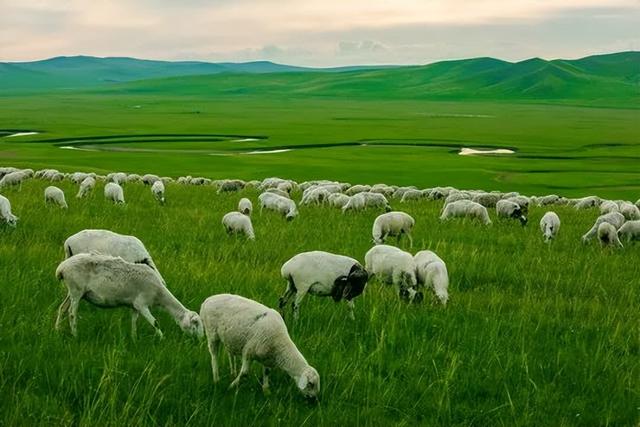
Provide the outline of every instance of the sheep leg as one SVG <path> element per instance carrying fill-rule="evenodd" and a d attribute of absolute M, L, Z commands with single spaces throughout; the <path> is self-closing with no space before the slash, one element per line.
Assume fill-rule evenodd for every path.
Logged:
<path fill-rule="evenodd" d="M 219 372 L 217 358 L 217 344 L 218 338 L 214 331 L 211 337 L 208 337 L 208 348 L 211 358 L 211 365 L 213 377 L 213 382 L 216 383 L 219 381 Z"/>
<path fill-rule="evenodd" d="M 249 373 L 250 367 L 250 359 L 248 358 L 246 353 L 243 353 L 242 359 L 242 363 L 240 371 L 238 375 L 234 381 L 231 384 L 229 388 L 237 388 L 239 385 L 242 378 Z"/>
<path fill-rule="evenodd" d="M 69 307 L 70 303 L 70 296 L 68 293 L 67 295 L 61 304 L 58 309 L 58 312 L 55 324 L 55 329 L 60 331 L 61 327 L 61 323 L 64 315 L 67 311 Z"/>
<path fill-rule="evenodd" d="M 137 322 L 139 315 L 138 311 L 134 309 L 133 311 L 132 309 L 131 325 L 132 335 L 132 339 L 136 340 L 137 338 Z"/>
<path fill-rule="evenodd" d="M 406 235 L 409 240 L 410 247 L 413 247 L 413 240 L 411 234 L 409 232 L 405 232 Z"/>
<path fill-rule="evenodd" d="M 230 371 L 231 375 L 235 376 L 237 373 L 236 367 L 235 358 L 231 353 L 227 352 L 229 364 Z"/>
<path fill-rule="evenodd" d="M 69 320 L 71 332 L 74 337 L 78 336 L 77 335 L 77 315 L 79 304 L 81 298 L 77 296 L 70 294 L 69 316 Z"/>
<path fill-rule="evenodd" d="M 290 299 L 292 295 L 296 293 L 296 289 L 294 284 L 293 284 L 292 280 L 288 280 L 287 287 L 285 291 L 279 299 L 279 308 L 282 315 L 284 309 L 289 302 Z"/>
<path fill-rule="evenodd" d="M 263 378 L 262 385 L 263 393 L 266 395 L 270 394 L 269 387 L 269 377 L 270 369 L 264 365 L 263 370 Z"/>
<path fill-rule="evenodd" d="M 163 334 L 158 325 L 157 321 L 151 313 L 148 307 L 133 307 L 142 315 L 144 319 L 148 321 L 148 323 L 152 325 L 155 330 L 156 334 L 159 338 L 163 338 Z"/>
<path fill-rule="evenodd" d="M 354 307 L 354 301 L 352 300 L 348 300 L 347 303 L 349 311 L 349 316 L 351 320 L 355 320 Z"/>
<path fill-rule="evenodd" d="M 293 304 L 293 310 L 294 320 L 297 321 L 299 317 L 299 309 L 300 305 L 306 294 L 307 293 L 301 291 L 296 294 Z"/>

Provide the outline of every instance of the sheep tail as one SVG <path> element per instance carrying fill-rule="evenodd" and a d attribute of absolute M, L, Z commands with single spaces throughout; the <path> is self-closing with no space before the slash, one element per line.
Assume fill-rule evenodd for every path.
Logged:
<path fill-rule="evenodd" d="M 60 281 L 64 279 L 63 272 L 64 263 L 61 263 L 57 268 L 55 274 L 56 278 Z"/>

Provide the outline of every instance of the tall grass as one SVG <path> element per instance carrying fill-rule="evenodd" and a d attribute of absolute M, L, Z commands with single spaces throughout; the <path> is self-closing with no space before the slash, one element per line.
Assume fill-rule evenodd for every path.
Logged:
<path fill-rule="evenodd" d="M 78 338 L 53 330 L 56 309 L 66 292 L 53 273 L 63 256 L 62 243 L 70 235 L 84 228 L 105 228 L 139 237 L 145 243 L 173 293 L 188 307 L 196 310 L 208 295 L 227 292 L 240 294 L 274 307 L 285 286 L 278 273 L 283 262 L 300 251 L 319 249 L 349 255 L 361 260 L 370 246 L 373 211 L 348 215 L 327 207 L 302 207 L 300 217 L 289 224 L 272 212 L 254 213 L 255 243 L 226 235 L 220 223 L 223 214 L 234 209 L 241 194 L 217 195 L 212 187 L 167 186 L 167 206 L 156 205 L 148 188 L 138 183 L 125 185 L 126 206 L 113 206 L 103 199 L 100 187 L 90 199 L 75 200 L 75 186 L 62 182 L 70 206 L 68 212 L 43 205 L 44 182 L 27 182 L 21 191 L 5 191 L 21 221 L 16 229 L 0 226 L 0 424 L 9 425 L 277 425 L 636 425 L 640 419 L 640 330 L 638 314 L 640 299 L 640 247 L 631 245 L 621 251 L 603 250 L 595 244 L 583 247 L 578 237 L 590 227 L 598 212 L 555 207 L 563 222 L 558 241 L 544 245 L 537 224 L 545 209 L 533 208 L 528 227 L 496 221 L 489 228 L 463 221 L 438 222 L 439 202 L 392 203 L 416 218 L 413 252 L 425 248 L 433 249 L 447 262 L 451 279 L 450 304 L 443 309 L 430 294 L 422 306 L 400 303 L 391 289 L 373 281 L 356 303 L 356 321 L 350 321 L 346 306 L 310 296 L 303 303 L 300 322 L 290 325 L 290 334 L 310 363 L 318 369 L 322 383 L 321 403 L 309 406 L 298 394 L 292 381 L 283 372 L 272 374 L 272 395 L 264 396 L 258 382 L 259 370 L 255 367 L 237 393 L 226 390 L 232 378 L 225 358 L 221 358 L 221 383 L 213 385 L 205 343 L 183 335 L 168 315 L 156 311 L 166 339 L 158 340 L 149 326 L 140 322 L 138 341 L 131 340 L 128 309 L 103 310 L 81 303 Z M 242 193 L 256 202 L 257 193 L 246 191 Z"/>

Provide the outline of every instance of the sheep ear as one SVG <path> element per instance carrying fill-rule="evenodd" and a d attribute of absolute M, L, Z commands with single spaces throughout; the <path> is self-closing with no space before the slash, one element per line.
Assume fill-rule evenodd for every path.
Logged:
<path fill-rule="evenodd" d="M 300 390 L 304 390 L 307 386 L 308 382 L 306 375 L 301 375 L 298 380 L 297 385 Z"/>

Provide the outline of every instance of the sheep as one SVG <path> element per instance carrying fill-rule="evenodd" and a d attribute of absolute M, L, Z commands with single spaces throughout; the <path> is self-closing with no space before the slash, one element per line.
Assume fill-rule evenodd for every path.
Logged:
<path fill-rule="evenodd" d="M 605 214 L 613 212 L 617 212 L 621 211 L 617 203 L 613 201 L 609 200 L 605 201 L 603 201 L 600 205 L 599 210 L 600 208 L 600 215 Z"/>
<path fill-rule="evenodd" d="M 170 177 L 164 176 L 166 177 L 161 177 L 160 180 L 166 185 L 174 182 L 174 179 L 171 177 Z"/>
<path fill-rule="evenodd" d="M 624 216 L 618 212 L 612 212 L 607 214 L 599 216 L 594 224 L 590 230 L 582 236 L 582 242 L 585 243 L 589 242 L 591 239 L 597 235 L 599 225 L 604 222 L 612 224 L 616 230 L 620 228 L 624 224 L 625 220 Z"/>
<path fill-rule="evenodd" d="M 238 204 L 238 211 L 245 215 L 250 216 L 251 216 L 253 208 L 252 203 L 249 199 L 245 198 L 241 198 Z"/>
<path fill-rule="evenodd" d="M 258 197 L 260 201 L 261 205 L 261 212 L 263 208 L 265 208 L 279 212 L 289 221 L 293 220 L 294 218 L 298 216 L 298 211 L 295 202 L 291 199 L 267 192 L 268 193 L 263 193 Z"/>
<path fill-rule="evenodd" d="M 270 369 L 276 368 L 285 371 L 295 382 L 298 389 L 305 397 L 316 398 L 320 390 L 320 378 L 318 373 L 307 361 L 290 338 L 285 322 L 278 312 L 257 302 L 240 296 L 228 294 L 210 296 L 203 302 L 200 311 L 211 357 L 211 364 L 214 384 L 220 380 L 217 359 L 217 349 L 219 340 L 224 345 L 230 357 L 241 356 L 242 362 L 240 372 L 231 384 L 229 388 L 237 388 L 242 378 L 249 373 L 251 362 L 255 360 L 263 365 L 263 379 L 262 388 L 266 394 L 269 389 L 268 377 Z"/>
<path fill-rule="evenodd" d="M 410 189 L 406 191 L 402 195 L 400 203 L 404 203 L 411 200 L 419 200 L 425 197 L 426 195 L 422 191 L 415 189 Z"/>
<path fill-rule="evenodd" d="M 159 203 L 164 204 L 165 202 L 165 186 L 162 180 L 157 180 L 152 184 L 151 189 L 151 191 L 154 197 Z"/>
<path fill-rule="evenodd" d="M 90 175 L 88 173 L 80 172 L 74 172 L 76 173 L 72 173 L 69 177 L 70 181 L 71 181 L 76 184 L 79 184 Z"/>
<path fill-rule="evenodd" d="M 349 200 L 344 204 L 342 208 L 342 212 L 345 213 L 350 210 L 363 210 L 366 205 L 366 200 L 364 194 L 366 193 L 357 193 L 349 198 Z"/>
<path fill-rule="evenodd" d="M 640 209 L 636 206 L 630 202 L 624 201 L 619 202 L 619 210 L 624 216 L 628 220 L 640 220 Z"/>
<path fill-rule="evenodd" d="M 0 179 L 0 189 L 7 187 L 13 187 L 17 186 L 20 191 L 23 181 L 27 179 L 29 175 L 22 170 L 18 171 L 12 172 L 6 175 Z"/>
<path fill-rule="evenodd" d="M 540 228 L 543 234 L 545 242 L 555 239 L 555 238 L 559 231 L 561 223 L 558 215 L 554 212 L 548 210 L 543 216 L 540 221 Z"/>
<path fill-rule="evenodd" d="M 9 200 L 4 196 L 0 195 L 0 218 L 10 226 L 16 227 L 19 218 L 14 215 L 11 211 L 11 205 Z"/>
<path fill-rule="evenodd" d="M 575 209 L 587 209 L 600 206 L 602 199 L 596 196 L 590 196 L 574 200 L 573 205 Z"/>
<path fill-rule="evenodd" d="M 158 272 L 147 265 L 128 262 L 121 258 L 92 252 L 77 254 L 61 262 L 58 266 L 55 273 L 57 279 L 64 282 L 69 292 L 59 308 L 55 326 L 56 330 L 60 329 L 63 316 L 68 313 L 72 336 L 77 336 L 77 314 L 79 303 L 83 299 L 96 306 L 106 308 L 123 306 L 132 308 L 132 337 L 136 338 L 137 332 L 136 322 L 140 314 L 154 327 L 159 338 L 163 336 L 157 321 L 150 312 L 150 307 L 158 306 L 168 311 L 183 331 L 193 335 L 203 336 L 203 328 L 200 316 L 195 312 L 188 310 L 168 290 Z"/>
<path fill-rule="evenodd" d="M 560 196 L 553 194 L 552 195 L 548 195 L 539 197 L 537 197 L 535 203 L 539 206 L 545 206 L 553 204 L 558 204 L 561 200 Z"/>
<path fill-rule="evenodd" d="M 107 175 L 107 182 L 115 183 L 116 184 L 121 185 L 127 182 L 127 174 L 122 172 L 117 172 L 115 173 L 111 173 Z"/>
<path fill-rule="evenodd" d="M 440 216 L 440 220 L 445 220 L 456 217 L 478 219 L 486 225 L 488 225 L 492 223 L 486 208 L 478 203 L 468 200 L 459 200 L 445 205 Z"/>
<path fill-rule="evenodd" d="M 285 191 L 275 188 L 268 188 L 270 189 L 266 189 L 265 192 L 270 193 L 276 194 L 283 197 L 291 199 L 290 194 Z"/>
<path fill-rule="evenodd" d="M 329 205 L 333 206 L 334 207 L 342 209 L 349 201 L 350 197 L 342 193 L 333 193 L 331 194 L 330 194 L 327 200 L 328 200 Z"/>
<path fill-rule="evenodd" d="M 368 192 L 371 188 L 371 186 L 367 185 L 354 185 L 345 190 L 345 194 L 349 196 L 352 196 L 356 194 L 364 192 Z"/>
<path fill-rule="evenodd" d="M 143 183 L 150 186 L 154 184 L 156 182 L 161 180 L 159 176 L 152 174 L 145 174 L 140 178 Z"/>
<path fill-rule="evenodd" d="M 207 185 L 211 184 L 211 179 L 206 178 L 202 177 L 196 177 L 190 179 L 189 184 L 197 186 Z"/>
<path fill-rule="evenodd" d="M 462 200 L 470 200 L 472 196 L 468 192 L 454 191 L 456 192 L 451 192 L 445 199 L 445 206 L 451 203 Z"/>
<path fill-rule="evenodd" d="M 416 275 L 418 285 L 428 287 L 432 289 L 442 305 L 446 305 L 449 297 L 448 295 L 449 279 L 447 268 L 445 263 L 438 255 L 431 251 L 427 250 L 421 250 L 414 257 L 414 261 L 416 265 Z"/>
<path fill-rule="evenodd" d="M 359 193 L 365 198 L 365 207 L 367 208 L 371 207 L 378 208 L 383 208 L 387 212 L 391 212 L 391 207 L 389 204 L 387 199 L 384 194 L 378 193 L 368 192 L 363 193 Z"/>
<path fill-rule="evenodd" d="M 501 198 L 500 194 L 494 193 L 480 193 L 473 196 L 471 200 L 482 205 L 487 208 L 494 208 L 500 200 Z"/>
<path fill-rule="evenodd" d="M 78 198 L 82 198 L 84 197 L 92 191 L 95 186 L 96 182 L 95 178 L 88 176 L 81 183 L 79 187 L 79 190 L 76 196 Z"/>
<path fill-rule="evenodd" d="M 630 241 L 635 241 L 640 240 L 640 220 L 631 220 L 633 221 L 628 221 L 619 228 L 618 232 L 618 236 L 621 240 Z"/>
<path fill-rule="evenodd" d="M 138 174 L 134 174 L 136 173 L 132 174 L 128 174 L 126 180 L 127 183 L 141 182 L 142 181 L 142 177 Z"/>
<path fill-rule="evenodd" d="M 379 244 L 384 243 L 385 239 L 390 236 L 396 236 L 399 243 L 402 234 L 408 237 L 411 247 L 413 244 L 411 233 L 412 229 L 415 224 L 415 220 L 409 215 L 400 211 L 394 211 L 379 215 L 375 220 L 372 229 L 372 235 L 374 243 Z"/>
<path fill-rule="evenodd" d="M 521 195 L 517 195 L 503 200 L 510 201 L 519 205 L 522 212 L 525 216 L 528 212 L 528 211 L 530 203 L 530 199 L 527 197 Z"/>
<path fill-rule="evenodd" d="M 236 192 L 241 190 L 245 188 L 245 183 L 244 181 L 235 179 L 236 180 L 224 180 L 220 185 L 217 192 L 219 194 L 225 192 Z"/>
<path fill-rule="evenodd" d="M 104 195 L 106 199 L 112 201 L 117 204 L 123 204 L 125 203 L 123 191 L 122 187 L 118 184 L 114 182 L 110 182 L 105 185 L 104 190 Z"/>
<path fill-rule="evenodd" d="M 48 186 L 44 191 L 44 198 L 45 204 L 51 203 L 60 207 L 67 210 L 68 206 L 65 199 L 64 192 L 60 188 L 53 186 Z"/>
<path fill-rule="evenodd" d="M 619 239 L 616 227 L 608 222 L 603 222 L 599 224 L 597 231 L 597 235 L 598 239 L 603 247 L 605 246 L 614 245 L 623 248 L 623 246 Z"/>
<path fill-rule="evenodd" d="M 368 273 L 357 260 L 346 256 L 320 251 L 299 253 L 283 264 L 280 275 L 287 281 L 287 288 L 279 300 L 279 307 L 282 312 L 293 295 L 295 295 L 293 306 L 294 320 L 298 318 L 300 304 L 307 293 L 317 296 L 331 296 L 335 302 L 345 299 L 349 308 L 350 319 L 355 319 L 353 299 L 363 292 L 368 280 Z"/>
<path fill-rule="evenodd" d="M 314 204 L 319 205 L 324 203 L 332 193 L 323 187 L 316 187 L 304 192 L 302 199 L 300 203 L 302 205 L 309 205 Z"/>
<path fill-rule="evenodd" d="M 498 218 L 518 219 L 523 227 L 527 224 L 527 219 L 523 212 L 522 208 L 518 203 L 514 202 L 510 199 L 511 200 L 499 200 L 496 204 L 496 211 Z"/>
<path fill-rule="evenodd" d="M 255 240 L 255 236 L 252 224 L 250 217 L 242 213 L 233 211 L 235 212 L 230 212 L 224 215 L 222 222 L 223 225 L 228 234 L 236 233 L 241 234 L 245 234 L 249 240 Z"/>
<path fill-rule="evenodd" d="M 367 252 L 365 256 L 365 270 L 372 276 L 376 276 L 382 283 L 395 285 L 397 294 L 400 298 L 418 302 L 423 299 L 423 293 L 416 290 L 417 285 L 416 266 L 414 258 L 410 253 L 403 251 L 399 248 L 387 245 L 376 245 Z"/>
<path fill-rule="evenodd" d="M 143 243 L 136 236 L 122 235 L 108 230 L 98 229 L 85 229 L 67 238 L 64 243 L 64 250 L 66 258 L 81 253 L 89 253 L 93 251 L 104 254 L 122 258 L 128 262 L 146 264 L 155 270 L 158 270 L 152 258 Z"/>

